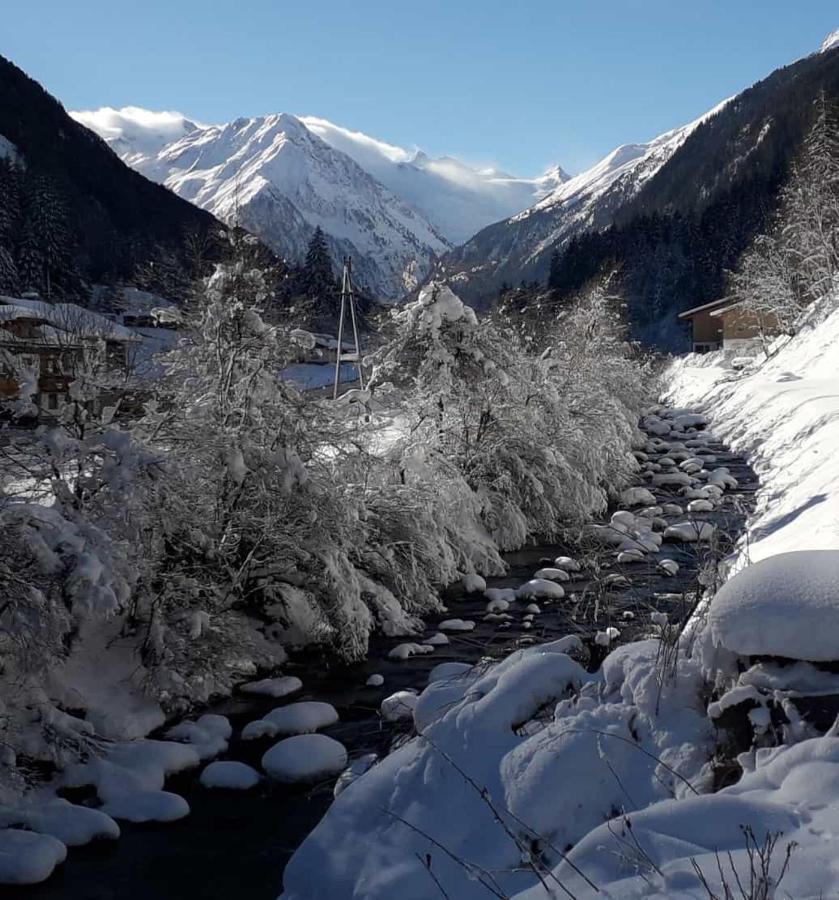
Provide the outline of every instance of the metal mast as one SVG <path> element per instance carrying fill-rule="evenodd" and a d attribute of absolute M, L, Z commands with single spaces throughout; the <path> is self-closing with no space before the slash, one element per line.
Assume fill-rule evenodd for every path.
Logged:
<path fill-rule="evenodd" d="M 352 361 L 356 363 L 359 385 L 360 389 L 364 390 L 361 362 L 361 356 L 355 308 L 354 294 L 351 277 L 352 263 L 351 256 L 344 257 L 342 281 L 341 300 L 337 343 L 336 362 L 333 395 L 333 400 L 338 399 L 340 379 L 340 370 L 342 361 Z M 343 355 L 343 341 L 344 321 L 346 316 L 347 308 L 349 309 L 355 352 Z"/>

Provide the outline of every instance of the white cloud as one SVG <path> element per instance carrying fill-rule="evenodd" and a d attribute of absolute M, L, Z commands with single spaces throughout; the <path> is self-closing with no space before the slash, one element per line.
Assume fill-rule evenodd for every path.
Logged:
<path fill-rule="evenodd" d="M 364 133 L 348 129 L 337 125 L 325 119 L 313 116 L 301 116 L 300 119 L 308 129 L 315 133 L 330 145 L 350 154 L 355 155 L 365 152 L 378 155 L 393 163 L 405 162 L 412 158 L 413 153 L 405 149 L 374 138 Z"/>
<path fill-rule="evenodd" d="M 135 150 L 146 153 L 154 153 L 166 144 L 183 136 L 198 127 L 207 127 L 175 111 L 154 111 L 134 106 L 126 106 L 119 109 L 104 107 L 94 110 L 70 112 L 71 117 L 92 130 L 109 143 L 127 141 Z"/>

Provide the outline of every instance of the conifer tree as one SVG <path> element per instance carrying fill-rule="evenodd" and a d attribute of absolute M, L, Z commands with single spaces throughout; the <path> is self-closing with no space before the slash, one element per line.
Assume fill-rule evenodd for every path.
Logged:
<path fill-rule="evenodd" d="M 313 234 L 308 247 L 302 273 L 302 285 L 305 292 L 311 298 L 323 297 L 334 292 L 335 280 L 332 262 L 323 232 L 318 225 Z"/>

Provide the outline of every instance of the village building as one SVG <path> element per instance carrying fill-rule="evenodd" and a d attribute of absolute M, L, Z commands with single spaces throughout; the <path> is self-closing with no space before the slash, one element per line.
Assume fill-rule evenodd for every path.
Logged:
<path fill-rule="evenodd" d="M 777 319 L 770 313 L 759 315 L 744 309 L 742 303 L 729 296 L 685 311 L 679 314 L 679 320 L 690 322 L 693 352 L 702 353 L 723 349 L 732 350 L 749 346 L 762 339 L 774 337 L 780 332 Z"/>
<path fill-rule="evenodd" d="M 39 411 L 39 416 L 48 416 L 58 411 L 66 398 L 71 384 L 83 370 L 127 371 L 130 366 L 132 351 L 143 340 L 139 335 L 99 314 L 72 303 L 50 303 L 39 299 L 0 296 L 0 400 L 12 400 L 27 394 Z"/>

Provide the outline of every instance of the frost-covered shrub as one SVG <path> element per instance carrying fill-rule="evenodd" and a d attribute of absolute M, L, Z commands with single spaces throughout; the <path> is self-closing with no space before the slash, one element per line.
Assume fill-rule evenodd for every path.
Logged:
<path fill-rule="evenodd" d="M 480 504 L 480 520 L 500 548 L 510 550 L 536 535 L 551 538 L 567 523 L 581 520 L 605 506 L 609 490 L 625 481 L 633 465 L 627 456 L 643 391 L 638 367 L 627 359 L 626 348 L 613 326 L 604 297 L 594 293 L 558 322 L 537 351 L 510 324 L 490 318 L 480 320 L 447 286 L 431 284 L 422 291 L 417 301 L 393 313 L 392 339 L 373 358 L 372 388 L 399 405 L 409 425 L 400 445 L 406 480 L 433 480 L 453 467 Z"/>

